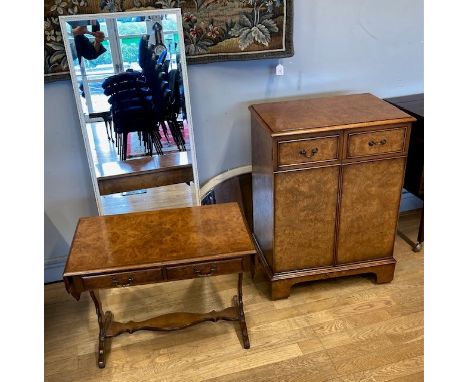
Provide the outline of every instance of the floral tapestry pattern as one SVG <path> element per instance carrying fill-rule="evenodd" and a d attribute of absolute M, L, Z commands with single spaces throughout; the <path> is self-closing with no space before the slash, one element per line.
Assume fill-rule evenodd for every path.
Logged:
<path fill-rule="evenodd" d="M 280 57 L 288 57 L 293 55 L 292 31 L 292 0 L 45 0 L 44 17 L 44 69 L 46 81 L 68 78 L 68 65 L 58 17 L 62 15 L 87 14 L 171 8 L 180 8 L 183 16 L 183 29 L 188 63 L 207 63 L 217 61 L 254 59 Z"/>

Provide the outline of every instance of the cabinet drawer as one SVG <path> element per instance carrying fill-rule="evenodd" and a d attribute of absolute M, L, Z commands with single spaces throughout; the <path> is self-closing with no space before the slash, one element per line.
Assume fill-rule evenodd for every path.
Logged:
<path fill-rule="evenodd" d="M 353 133 L 349 133 L 347 143 L 347 158 L 363 157 L 375 155 L 395 153 L 400 153 L 405 151 L 405 146 L 407 131 L 407 126 L 401 127 Z"/>
<path fill-rule="evenodd" d="M 282 141 L 278 143 L 278 166 L 290 166 L 311 163 L 337 160 L 339 156 L 339 135 L 332 136 Z"/>
<path fill-rule="evenodd" d="M 242 262 L 242 258 L 232 260 L 208 262 L 191 265 L 177 266 L 167 268 L 167 280 L 178 280 L 212 276 L 217 275 L 243 272 Z"/>
<path fill-rule="evenodd" d="M 155 268 L 157 269 L 145 270 L 141 270 L 130 272 L 126 272 L 94 276 L 90 276 L 82 277 L 82 281 L 85 289 L 88 290 L 103 288 L 125 287 L 163 281 L 163 274 L 161 268 Z"/>

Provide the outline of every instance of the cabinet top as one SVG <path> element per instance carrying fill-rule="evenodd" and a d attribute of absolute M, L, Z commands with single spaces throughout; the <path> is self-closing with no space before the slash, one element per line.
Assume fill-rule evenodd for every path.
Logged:
<path fill-rule="evenodd" d="M 253 115 L 263 122 L 273 135 L 286 135 L 294 133 L 298 130 L 302 132 L 314 132 L 371 126 L 411 122 L 416 120 L 411 116 L 392 105 L 369 93 L 304 99 L 250 105 L 249 109 Z"/>

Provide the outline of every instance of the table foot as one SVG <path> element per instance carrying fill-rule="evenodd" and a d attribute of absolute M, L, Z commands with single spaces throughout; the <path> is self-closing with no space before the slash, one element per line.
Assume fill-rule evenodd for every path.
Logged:
<path fill-rule="evenodd" d="M 95 305 L 97 317 L 98 317 L 99 330 L 98 343 L 98 368 L 104 368 L 106 364 L 106 356 L 107 344 L 108 339 L 106 333 L 108 329 L 112 323 L 113 318 L 113 314 L 109 311 L 104 314 L 102 309 L 102 305 L 99 296 L 98 291 L 90 291 L 91 297 Z"/>
<path fill-rule="evenodd" d="M 98 344 L 98 367 L 100 368 L 104 368 L 106 364 L 106 337 L 101 335 L 99 335 Z"/>
<path fill-rule="evenodd" d="M 422 243 L 418 242 L 413 246 L 413 251 L 416 252 L 420 252 L 422 249 Z"/>
<path fill-rule="evenodd" d="M 402 232 L 398 230 L 397 232 L 400 237 L 407 243 L 411 246 L 413 251 L 415 252 L 419 252 L 421 251 L 423 242 L 418 239 L 419 240 L 415 242 L 407 236 Z"/>
<path fill-rule="evenodd" d="M 238 316 L 237 321 L 239 321 L 239 323 L 241 331 L 242 340 L 244 349 L 250 349 L 250 344 L 245 317 L 243 310 L 238 301 L 238 296 L 234 296 L 233 299 L 233 304 L 236 308 L 236 309 Z"/>

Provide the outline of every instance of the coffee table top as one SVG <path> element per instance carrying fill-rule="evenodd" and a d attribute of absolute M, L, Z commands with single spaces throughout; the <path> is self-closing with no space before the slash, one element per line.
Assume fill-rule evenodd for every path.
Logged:
<path fill-rule="evenodd" d="M 188 259 L 195 261 L 223 259 L 256 253 L 243 216 L 237 203 L 229 203 L 197 207 L 171 209 L 127 214 L 81 218 L 77 226 L 63 277 L 78 275 L 148 268 L 154 266 L 186 263 Z"/>

